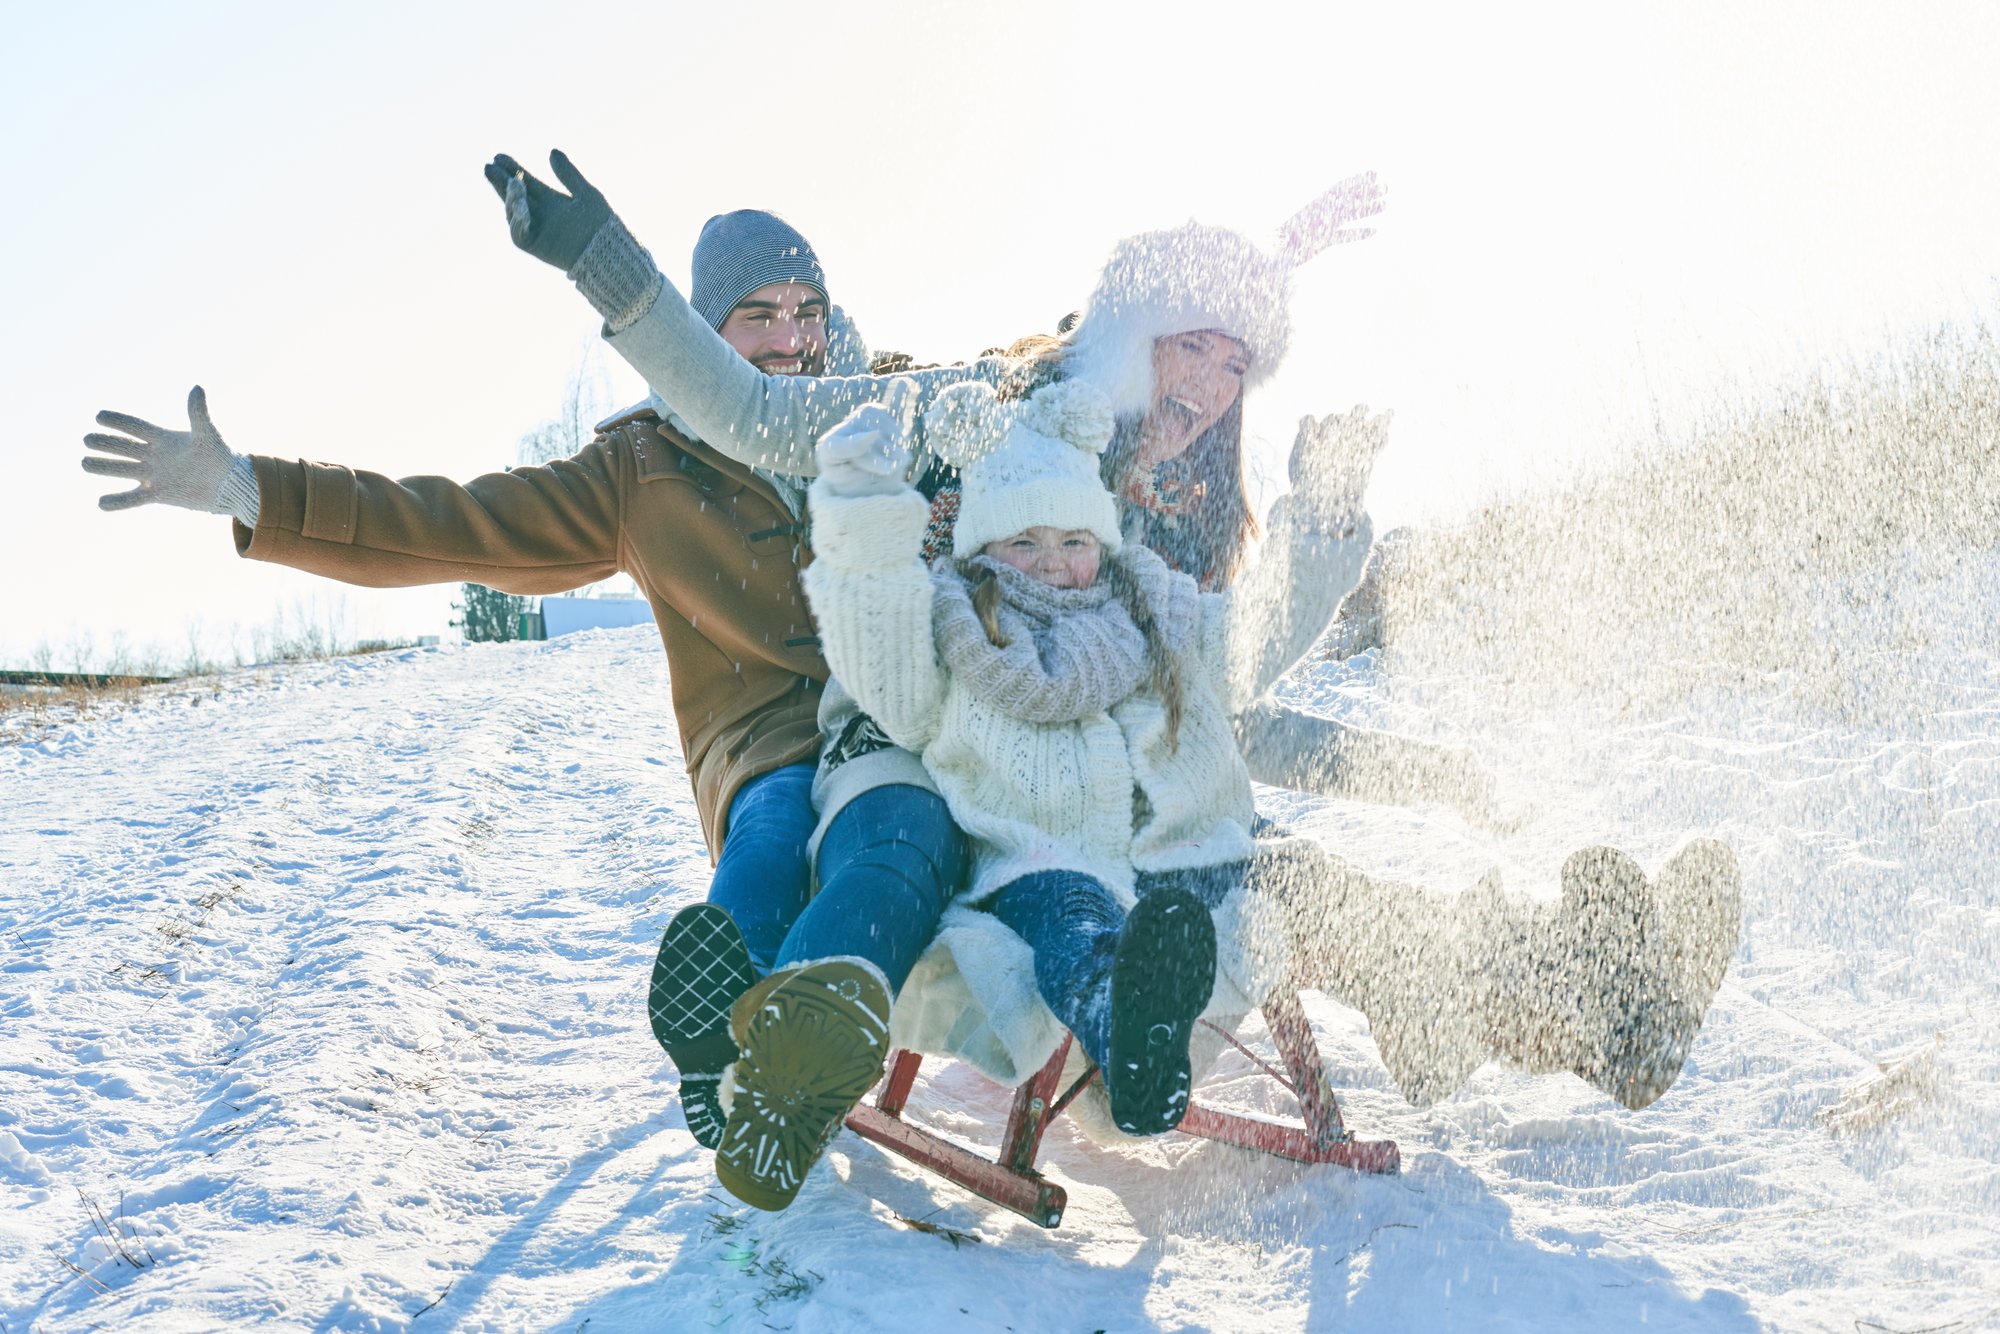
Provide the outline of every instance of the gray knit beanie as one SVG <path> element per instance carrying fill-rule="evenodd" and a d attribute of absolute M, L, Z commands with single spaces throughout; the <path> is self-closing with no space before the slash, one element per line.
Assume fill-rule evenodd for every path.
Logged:
<path fill-rule="evenodd" d="M 811 246 L 798 231 L 775 214 L 763 210 L 743 209 L 709 218 L 693 249 L 690 304 L 714 328 L 719 329 L 735 305 L 751 292 L 770 283 L 797 282 L 816 288 L 824 298 L 827 294 L 824 273 Z"/>

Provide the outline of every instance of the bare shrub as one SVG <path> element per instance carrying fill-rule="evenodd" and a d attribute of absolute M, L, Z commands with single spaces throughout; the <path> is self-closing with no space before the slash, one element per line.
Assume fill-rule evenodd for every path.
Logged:
<path fill-rule="evenodd" d="M 1875 616 L 1871 635 L 1842 634 L 1851 614 L 1895 607 L 1911 552 L 1939 556 L 2000 545 L 2000 469 L 1990 461 L 2000 415 L 2000 346 L 1989 328 L 1944 328 L 1874 360 L 1823 374 L 1757 409 L 1719 407 L 1693 439 L 1675 448 L 1662 441 L 1618 470 L 1559 493 L 1496 503 L 1456 525 L 1411 535 L 1384 577 L 1382 614 L 1389 650 L 1406 665 L 1498 675 L 1506 691 L 1535 698 L 1581 685 L 1659 693 L 1702 681 L 1781 672 L 1850 682 L 1865 660 L 1953 632 L 1950 626 Z"/>

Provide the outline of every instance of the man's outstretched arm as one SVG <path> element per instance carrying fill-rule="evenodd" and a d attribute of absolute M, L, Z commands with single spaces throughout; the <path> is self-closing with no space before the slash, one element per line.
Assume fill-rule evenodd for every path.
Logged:
<path fill-rule="evenodd" d="M 99 507 L 115 511 L 153 503 L 235 516 L 238 552 L 365 586 L 391 587 L 467 580 L 521 595 L 568 591 L 619 571 L 620 489 L 615 480 L 616 461 L 597 443 L 569 461 L 482 476 L 462 485 L 440 477 L 393 478 L 334 465 L 238 454 L 224 442 L 209 416 L 204 393 L 198 386 L 189 396 L 189 429 L 167 428 L 127 413 L 100 412 L 96 422 L 110 431 L 86 434 L 85 471 L 135 482 L 132 489 L 103 496 Z"/>
<path fill-rule="evenodd" d="M 96 423 L 111 430 L 86 434 L 84 443 L 97 453 L 86 455 L 81 463 L 85 472 L 137 482 L 135 488 L 100 496 L 99 508 L 114 512 L 152 502 L 205 512 L 234 515 L 247 524 L 255 524 L 258 495 L 256 477 L 249 459 L 230 450 L 209 418 L 204 390 L 196 385 L 188 397 L 189 430 L 164 428 L 137 417 L 109 410 L 97 413 Z"/>

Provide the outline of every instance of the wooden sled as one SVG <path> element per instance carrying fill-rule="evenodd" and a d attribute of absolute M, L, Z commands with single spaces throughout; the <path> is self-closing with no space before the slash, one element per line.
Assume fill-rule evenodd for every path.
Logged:
<path fill-rule="evenodd" d="M 901 1117 L 923 1057 L 919 1052 L 892 1051 L 886 1077 L 872 1105 L 864 1101 L 845 1119 L 847 1127 L 863 1137 L 1044 1228 L 1059 1227 L 1066 1204 L 1066 1191 L 1034 1170 L 1040 1144 L 1047 1127 L 1098 1074 L 1094 1065 L 1057 1097 L 1057 1088 L 1071 1040 L 1067 1035 L 1047 1064 L 1016 1091 L 999 1154 L 991 1160 Z M 1261 1009 L 1290 1077 L 1272 1067 L 1227 1033 L 1224 1037 L 1296 1096 L 1303 1124 L 1191 1105 L 1177 1132 L 1249 1148 L 1305 1163 L 1330 1163 L 1373 1174 L 1399 1171 L 1399 1150 L 1393 1141 L 1358 1141 L 1345 1128 L 1314 1037 L 1295 991 L 1287 990 L 1273 996 Z"/>

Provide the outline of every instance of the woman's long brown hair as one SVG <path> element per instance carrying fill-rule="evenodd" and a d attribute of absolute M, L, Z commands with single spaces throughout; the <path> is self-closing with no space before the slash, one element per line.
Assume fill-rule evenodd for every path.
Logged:
<path fill-rule="evenodd" d="M 990 643 L 995 647 L 1004 649 L 1010 646 L 1011 640 L 1000 627 L 998 616 L 1001 594 L 997 577 L 993 569 L 981 567 L 974 578 L 971 602 L 977 618 Z"/>
<path fill-rule="evenodd" d="M 1240 397 L 1183 455 L 1204 491 L 1196 506 L 1182 514 L 1177 524 L 1122 499 L 1122 482 L 1137 450 L 1143 419 L 1135 416 L 1120 418 L 1102 464 L 1102 477 L 1126 508 L 1137 508 L 1143 517 L 1142 540 L 1176 568 L 1194 576 L 1204 590 L 1226 589 L 1239 572 L 1250 542 L 1260 530 L 1244 485 L 1241 448 L 1242 407 Z"/>

